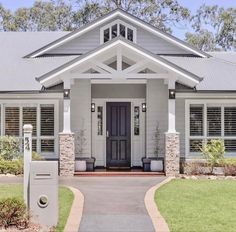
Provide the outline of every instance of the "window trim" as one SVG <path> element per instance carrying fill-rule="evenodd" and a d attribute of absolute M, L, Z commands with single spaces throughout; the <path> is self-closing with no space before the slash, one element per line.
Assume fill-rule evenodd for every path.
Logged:
<path fill-rule="evenodd" d="M 100 28 L 100 44 L 104 44 L 104 33 L 103 35 L 104 30 L 108 29 L 108 28 L 110 29 L 109 34 L 110 32 L 109 37 L 112 38 L 112 33 L 111 29 L 116 23 L 117 25 L 117 36 L 119 36 L 120 30 L 120 24 L 124 25 L 126 29 L 125 28 L 126 33 L 126 37 L 125 37 L 127 40 L 127 33 L 128 29 L 126 28 L 131 28 L 129 29 L 133 30 L 133 40 L 132 42 L 136 43 L 137 35 L 137 29 L 133 26 L 119 19 L 116 20 L 111 22 L 112 23 L 107 24 L 104 26 Z"/>
<path fill-rule="evenodd" d="M 37 132 L 36 136 L 31 137 L 34 139 L 37 139 L 37 152 L 42 154 L 45 158 L 58 158 L 59 146 L 58 136 L 59 132 L 59 101 L 57 100 L 47 100 L 43 99 L 31 100 L 26 99 L 16 100 L 7 99 L 5 100 L 0 100 L 1 114 L 1 127 L 0 136 L 4 136 L 5 134 L 5 107 L 20 107 L 20 134 L 19 138 L 22 139 L 23 137 L 23 128 L 21 128 L 21 126 L 23 122 L 23 116 L 22 111 L 23 107 L 36 107 L 37 109 Z M 40 105 L 54 105 L 54 136 L 41 136 L 40 133 Z M 41 139 L 54 139 L 55 142 L 54 147 L 54 153 L 48 152 L 41 153 L 40 143 Z"/>
<path fill-rule="evenodd" d="M 185 100 L 185 157 L 188 158 L 199 158 L 200 154 L 199 152 L 190 152 L 190 139 L 201 139 L 206 141 L 208 139 L 220 138 L 224 140 L 229 140 L 231 139 L 236 140 L 236 136 L 224 136 L 224 107 L 236 107 L 236 99 L 208 99 L 188 100 L 189 99 Z M 192 104 L 199 104 L 203 105 L 203 136 L 190 136 L 190 105 Z M 207 136 L 207 109 L 208 105 L 210 107 L 221 107 L 221 136 Z M 226 152 L 225 155 L 229 157 L 235 157 L 236 155 L 234 152 Z"/>

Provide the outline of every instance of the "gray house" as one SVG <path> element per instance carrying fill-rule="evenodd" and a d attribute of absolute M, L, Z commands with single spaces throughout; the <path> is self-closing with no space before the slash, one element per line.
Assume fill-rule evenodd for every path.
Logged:
<path fill-rule="evenodd" d="M 232 52 L 223 52 L 205 53 L 121 10 L 118 9 L 73 32 L 12 32 L 0 33 L 0 84 L 0 134 L 16 136 L 22 139 L 23 135 L 22 129 L 24 124 L 33 124 L 33 149 L 48 159 L 59 159 L 61 175 L 73 175 L 75 159 L 96 158 L 95 165 L 110 168 L 119 167 L 131 167 L 142 166 L 142 157 L 162 157 L 165 161 L 165 171 L 167 175 L 178 173 L 180 160 L 188 161 L 199 158 L 199 145 L 212 138 L 223 138 L 226 146 L 227 156 L 235 156 L 236 148 L 236 54 Z"/>

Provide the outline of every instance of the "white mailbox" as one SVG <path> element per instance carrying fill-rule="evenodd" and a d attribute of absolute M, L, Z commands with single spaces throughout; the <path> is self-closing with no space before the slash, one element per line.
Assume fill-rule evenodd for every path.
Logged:
<path fill-rule="evenodd" d="M 41 224 L 49 227 L 56 226 L 58 221 L 58 166 L 58 162 L 54 161 L 32 161 L 30 164 L 30 172 L 29 201 L 30 210 L 34 221 Z"/>

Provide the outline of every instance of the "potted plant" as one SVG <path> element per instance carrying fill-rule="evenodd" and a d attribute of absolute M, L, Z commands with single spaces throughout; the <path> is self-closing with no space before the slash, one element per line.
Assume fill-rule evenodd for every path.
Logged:
<path fill-rule="evenodd" d="M 208 142 L 209 143 L 203 144 L 203 145 L 201 149 L 203 156 L 206 160 L 211 169 L 211 173 L 217 175 L 224 175 L 224 158 L 225 150 L 224 141 L 220 139 L 213 139 Z"/>
<path fill-rule="evenodd" d="M 82 156 L 82 155 L 84 152 L 84 148 L 86 144 L 85 131 L 85 129 L 82 129 L 80 130 L 76 132 L 75 131 L 76 147 L 76 153 Z M 77 171 L 81 172 L 86 171 L 86 160 L 80 159 L 76 160 L 75 161 L 75 171 Z"/>
<path fill-rule="evenodd" d="M 158 158 L 160 151 L 160 134 L 159 123 L 157 123 L 156 129 L 154 135 L 154 141 L 155 143 L 154 154 L 157 156 L 153 159 L 151 159 L 150 166 L 150 170 L 154 172 L 155 171 L 163 171 L 164 167 L 163 166 L 163 161 L 162 159 L 158 159 Z"/>

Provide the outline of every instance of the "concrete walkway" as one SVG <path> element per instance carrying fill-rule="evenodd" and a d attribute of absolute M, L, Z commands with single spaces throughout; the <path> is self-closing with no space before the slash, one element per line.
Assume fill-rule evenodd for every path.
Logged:
<path fill-rule="evenodd" d="M 146 191 L 151 187 L 161 182 L 166 177 L 129 177 L 84 177 L 62 178 L 60 180 L 60 184 L 69 185 L 79 189 L 84 194 L 85 200 L 82 219 L 79 231 L 82 232 L 154 232 L 154 227 L 145 207 L 144 200 Z"/>

